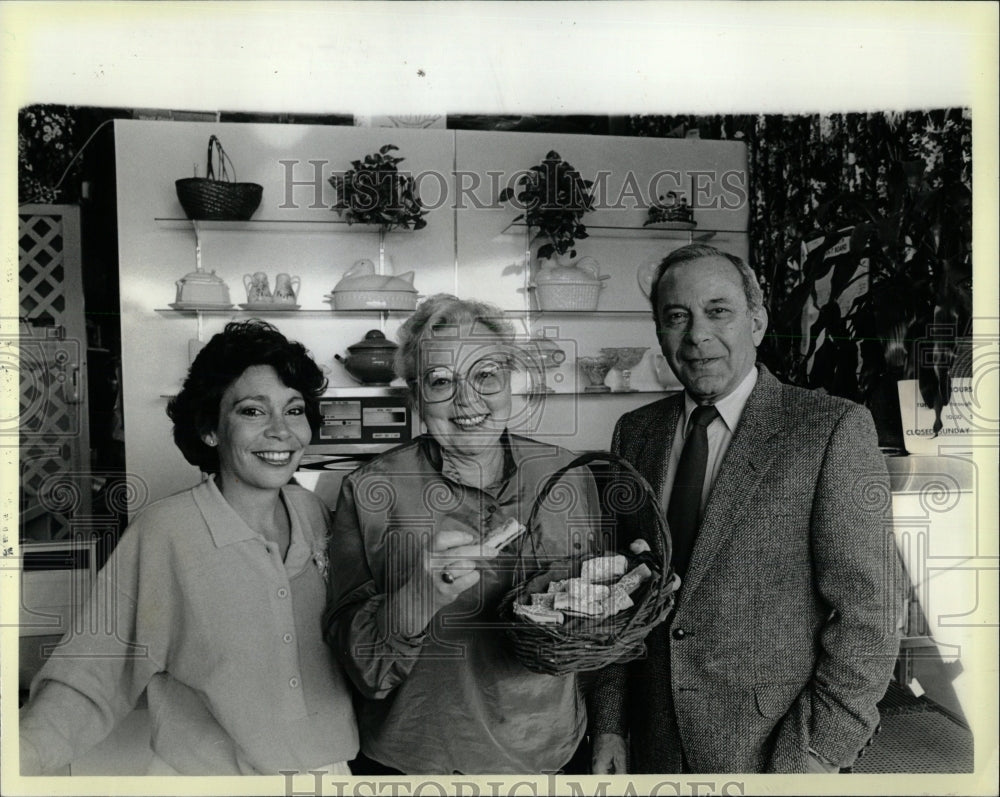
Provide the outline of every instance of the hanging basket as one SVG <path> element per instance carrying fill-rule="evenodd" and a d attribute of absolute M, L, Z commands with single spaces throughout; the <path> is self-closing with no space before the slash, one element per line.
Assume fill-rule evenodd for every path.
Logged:
<path fill-rule="evenodd" d="M 242 221 L 250 219 L 260 203 L 263 187 L 255 183 L 243 183 L 231 181 L 235 176 L 235 168 L 216 136 L 212 135 L 208 142 L 206 178 L 183 178 L 175 181 L 178 199 L 188 218 L 194 220 Z M 213 156 L 218 158 L 219 179 L 217 179 Z"/>
<path fill-rule="evenodd" d="M 645 638 L 653 628 L 666 618 L 673 606 L 675 592 L 680 582 L 670 569 L 671 543 L 665 520 L 654 491 L 628 462 L 611 453 L 592 453 L 579 456 L 548 478 L 540 492 L 527 523 L 528 533 L 519 540 L 514 575 L 515 587 L 504 596 L 499 612 L 506 625 L 505 631 L 520 662 L 534 672 L 555 675 L 596 670 L 613 663 L 623 663 L 640 657 L 645 651 Z M 582 563 L 594 555 L 573 556 L 553 562 L 543 569 L 534 551 L 532 531 L 539 508 L 562 477 L 569 470 L 595 461 L 607 461 L 618 471 L 614 480 L 605 487 L 605 500 L 611 507 L 641 494 L 645 499 L 641 506 L 636 502 L 638 527 L 643 529 L 650 551 L 639 554 L 616 550 L 627 558 L 629 570 L 641 564 L 647 564 L 652 574 L 632 595 L 633 607 L 604 618 L 571 615 L 560 625 L 540 624 L 514 612 L 515 604 L 530 604 L 530 594 L 545 593 L 550 582 L 579 576 Z"/>

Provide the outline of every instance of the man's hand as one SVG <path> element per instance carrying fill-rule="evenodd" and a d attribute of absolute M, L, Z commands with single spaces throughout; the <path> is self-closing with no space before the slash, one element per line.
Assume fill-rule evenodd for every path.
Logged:
<path fill-rule="evenodd" d="M 839 774 L 840 768 L 837 764 L 826 759 L 818 753 L 810 748 L 808 752 L 807 761 L 807 773 L 812 774 Z"/>
<path fill-rule="evenodd" d="M 626 758 L 626 741 L 621 735 L 613 733 L 602 733 L 595 736 L 592 752 L 592 774 L 623 774 L 627 773 Z"/>

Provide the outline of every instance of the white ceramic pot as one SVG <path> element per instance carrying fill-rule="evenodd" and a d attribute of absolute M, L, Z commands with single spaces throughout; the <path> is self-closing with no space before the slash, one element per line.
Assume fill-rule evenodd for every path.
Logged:
<path fill-rule="evenodd" d="M 552 259 L 540 261 L 537 275 L 529 287 L 537 291 L 538 306 L 541 310 L 556 311 L 564 310 L 577 311 L 592 311 L 597 309 L 600 291 L 604 286 L 602 282 L 610 277 L 600 275 L 598 262 L 593 257 L 584 257 L 574 263 Z"/>

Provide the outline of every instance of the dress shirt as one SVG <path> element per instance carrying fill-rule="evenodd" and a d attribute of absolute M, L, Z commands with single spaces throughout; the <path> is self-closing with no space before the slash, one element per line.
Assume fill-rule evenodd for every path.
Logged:
<path fill-rule="evenodd" d="M 411 639 L 391 627 L 385 607 L 409 577 L 421 546 L 440 530 L 462 530 L 481 540 L 511 517 L 526 523 L 544 479 L 571 460 L 572 455 L 563 449 L 504 433 L 504 478 L 483 490 L 453 480 L 443 471 L 440 447 L 429 434 L 379 456 L 345 478 L 337 506 L 331 543 L 331 591 L 326 623 L 328 640 L 362 695 L 356 702 L 363 754 L 381 764 L 408 774 L 536 773 L 557 770 L 572 758 L 586 727 L 586 713 L 576 678 L 532 673 L 519 663 L 503 630 L 497 607 L 515 582 L 516 544 L 480 565 L 481 581 L 436 613 L 425 632 Z M 539 564 L 592 549 L 593 529 L 600 514 L 593 477 L 584 469 L 566 474 L 559 484 L 572 490 L 559 496 L 559 507 L 543 505 L 531 532 Z M 529 573 L 536 566 L 528 556 Z"/>
<path fill-rule="evenodd" d="M 704 486 L 702 491 L 701 510 L 705 507 L 725 456 L 748 399 L 757 382 L 758 373 L 755 366 L 731 393 L 714 404 L 719 414 L 707 428 L 708 454 Z M 699 404 L 685 391 L 684 409 L 676 427 L 668 461 L 662 495 L 662 504 L 664 508 L 668 507 L 677 469 L 687 435 L 690 431 L 688 423 L 692 413 Z"/>
<path fill-rule="evenodd" d="M 67 634 L 32 683 L 32 698 L 19 725 L 24 749 L 46 771 L 64 765 L 106 736 L 147 689 L 154 753 L 180 775 L 276 774 L 281 770 L 303 770 L 353 758 L 359 746 L 350 695 L 343 673 L 321 638 L 321 620 L 326 594 L 328 510 L 314 494 L 294 485 L 280 490 L 291 523 L 289 547 L 283 561 L 279 547 L 251 529 L 223 497 L 212 478 L 196 487 L 152 504 L 128 527 L 100 575 L 76 627 L 89 630 Z"/>

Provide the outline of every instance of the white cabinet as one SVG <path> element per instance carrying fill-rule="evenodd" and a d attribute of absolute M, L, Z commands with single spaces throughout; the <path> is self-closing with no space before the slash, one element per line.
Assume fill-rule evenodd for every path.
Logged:
<path fill-rule="evenodd" d="M 334 196 L 326 178 L 388 142 L 398 146 L 428 208 L 424 230 L 389 233 L 385 248 L 397 273 L 413 270 L 419 295 L 445 292 L 488 301 L 503 309 L 522 336 L 554 336 L 566 350 L 567 362 L 549 374 L 554 394 L 524 432 L 573 449 L 606 449 L 616 417 L 662 393 L 650 363 L 657 347 L 652 319 L 636 278 L 638 267 L 691 240 L 703 238 L 747 256 L 746 153 L 742 143 L 593 136 L 287 125 L 219 124 L 127 120 L 115 123 L 127 469 L 150 485 L 151 499 L 190 486 L 198 476 L 173 447 L 163 396 L 175 393 L 189 361 L 187 340 L 206 340 L 231 318 L 251 315 L 242 309 L 179 314 L 168 310 L 176 295 L 175 281 L 200 264 L 228 282 L 234 306 L 243 302 L 243 274 L 264 271 L 272 278 L 280 271 L 301 276 L 300 311 L 266 314 L 285 334 L 306 344 L 319 363 L 330 368 L 331 385 L 354 383 L 333 357 L 377 327 L 392 339 L 404 314 L 332 312 L 322 299 L 357 259 L 378 257 L 377 232 L 349 230 L 330 209 Z M 583 219 L 592 235 L 577 244 L 578 253 L 594 257 L 610 277 L 596 313 L 538 313 L 527 290 L 526 231 L 510 226 L 519 210 L 496 200 L 503 187 L 553 148 L 599 186 L 598 208 Z M 210 134 L 219 135 L 244 179 L 264 185 L 262 204 L 250 222 L 201 224 L 197 242 L 174 194 L 174 180 L 190 173 Z M 644 229 L 646 195 L 661 174 L 678 170 L 685 185 L 696 177 L 704 189 L 695 231 Z M 637 392 L 582 396 L 575 358 L 607 346 L 642 346 L 651 350 L 631 378 Z M 743 186 L 743 203 L 722 192 L 723 186 Z"/>

